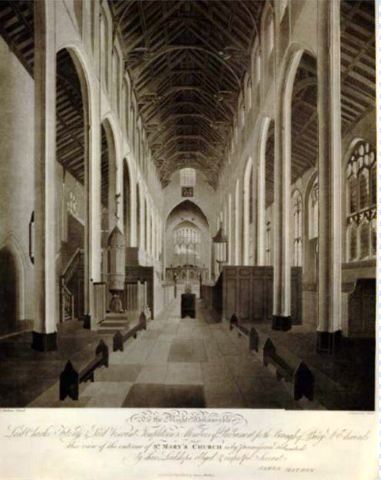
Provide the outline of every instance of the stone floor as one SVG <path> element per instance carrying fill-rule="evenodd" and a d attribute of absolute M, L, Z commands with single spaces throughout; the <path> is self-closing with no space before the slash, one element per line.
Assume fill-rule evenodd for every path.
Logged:
<path fill-rule="evenodd" d="M 236 330 L 230 331 L 227 324 L 217 322 L 203 307 L 202 302 L 198 302 L 196 319 L 180 318 L 180 305 L 176 300 L 154 320 L 149 322 L 147 330 L 139 333 L 137 339 L 131 338 L 125 345 L 124 352 L 111 352 L 112 337 L 84 330 L 79 322 L 68 322 L 60 326 L 58 335 L 59 351 L 42 353 L 31 350 L 31 332 L 23 333 L 0 339 L 0 357 L 2 368 L 0 376 L 0 407 L 174 407 L 320 409 L 344 409 L 369 410 L 373 409 L 374 373 L 374 347 L 363 342 L 348 346 L 344 341 L 343 349 L 334 357 L 317 356 L 313 337 L 301 327 L 295 327 L 289 332 L 274 332 L 267 326 L 257 326 L 264 340 L 270 335 L 276 344 L 288 349 L 307 362 L 317 380 L 315 402 L 304 399 L 296 403 L 292 398 L 290 384 L 283 381 L 277 381 L 272 367 L 263 367 L 262 351 L 249 353 L 247 337 L 238 337 Z M 81 384 L 79 400 L 59 400 L 59 376 L 69 358 L 77 369 L 92 358 L 101 337 L 110 345 L 110 365 L 96 370 L 95 381 Z"/>
<path fill-rule="evenodd" d="M 249 354 L 247 338 L 240 338 L 224 324 L 215 322 L 199 302 L 197 306 L 197 319 L 179 318 L 180 302 L 174 302 L 163 314 L 148 324 L 147 331 L 139 332 L 137 339 L 130 339 L 125 346 L 124 352 L 110 352 L 110 366 L 98 369 L 95 374 L 95 381 L 81 384 L 79 400 L 58 400 L 58 382 L 52 385 L 27 405 L 31 407 L 174 407 L 276 408 L 297 409 L 302 408 L 300 402 L 294 402 L 285 383 L 276 381 L 274 374 L 270 369 L 263 366 L 261 359 L 257 354 Z"/>

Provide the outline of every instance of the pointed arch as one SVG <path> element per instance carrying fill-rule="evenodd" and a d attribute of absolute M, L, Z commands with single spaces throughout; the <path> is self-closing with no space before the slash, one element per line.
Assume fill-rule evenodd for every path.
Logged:
<path fill-rule="evenodd" d="M 25 305 L 25 273 L 27 261 L 25 256 L 15 237 L 10 233 L 0 244 L 0 276 L 5 278 L 1 278 L 0 283 L 8 289 L 10 289 L 15 308 L 14 316 L 14 320 L 17 321 L 25 319 L 26 306 Z M 13 281 L 10 281 L 9 275 L 6 273 L 8 268 L 12 269 L 14 274 Z M 3 303 L 5 299 L 0 299 L 0 302 Z M 3 291 L 4 295 L 9 292 Z"/>

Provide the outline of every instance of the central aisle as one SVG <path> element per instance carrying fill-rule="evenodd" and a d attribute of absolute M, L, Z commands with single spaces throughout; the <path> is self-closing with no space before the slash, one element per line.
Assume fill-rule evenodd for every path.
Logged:
<path fill-rule="evenodd" d="M 248 342 L 247 338 L 237 336 L 237 332 L 229 331 L 228 324 L 216 323 L 203 307 L 202 302 L 197 303 L 197 318 L 180 318 L 180 305 L 177 299 L 156 319 L 149 322 L 146 331 L 139 332 L 137 339 L 129 339 L 124 348 L 124 352 L 110 352 L 109 367 L 96 370 L 94 383 L 81 384 L 79 400 L 58 401 L 58 383 L 30 406 L 100 407 L 201 408 L 277 408 L 296 409 L 301 408 L 291 397 L 285 384 L 276 380 L 274 373 L 264 366 L 259 356 L 248 351 Z"/>
<path fill-rule="evenodd" d="M 113 353 L 110 358 L 110 367 L 96 372 L 96 383 L 88 385 L 83 392 L 83 397 L 88 395 L 92 397 L 86 406 L 161 407 L 176 407 L 275 408 L 299 408 L 291 398 L 284 384 L 276 380 L 273 373 L 263 366 L 259 358 L 248 352 L 247 339 L 240 338 L 224 324 L 214 322 L 199 302 L 197 306 L 197 319 L 180 318 L 180 301 L 176 301 L 156 320 L 149 322 L 147 331 L 140 334 L 136 340 L 131 339 L 123 352 Z"/>

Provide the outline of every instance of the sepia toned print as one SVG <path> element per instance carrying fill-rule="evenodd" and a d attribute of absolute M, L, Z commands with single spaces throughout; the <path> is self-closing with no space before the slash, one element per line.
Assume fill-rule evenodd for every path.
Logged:
<path fill-rule="evenodd" d="M 375 3 L 371 1 L 327 0 L 145 1 L 107 0 L 0 0 L 0 99 L 4 120 L 0 128 L 1 203 L 0 216 L 0 407 L 213 408 L 374 411 L 375 363 L 376 211 Z"/>

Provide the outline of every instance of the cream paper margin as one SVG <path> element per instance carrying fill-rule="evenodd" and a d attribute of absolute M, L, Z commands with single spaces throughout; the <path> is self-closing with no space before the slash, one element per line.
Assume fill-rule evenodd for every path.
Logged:
<path fill-rule="evenodd" d="M 379 478 L 378 461 L 380 442 L 378 427 L 379 421 L 379 349 L 381 292 L 379 280 L 381 267 L 377 266 L 377 285 L 376 406 L 376 412 L 354 412 L 255 410 L 206 410 L 76 409 L 0 409 L 0 479 L 35 480 L 99 480 L 108 479 L 117 480 L 191 478 L 238 480 L 311 480 L 375 480 Z M 381 0 L 376 0 L 376 27 L 377 101 L 381 100 L 379 79 L 380 67 L 380 37 Z M 381 174 L 378 170 L 378 207 L 380 206 Z M 380 103 L 378 103 L 377 121 L 380 126 Z M 378 216 L 378 232 L 380 232 L 380 216 Z M 380 134 L 377 151 L 381 149 Z M 381 249 L 378 242 L 378 256 Z"/>

